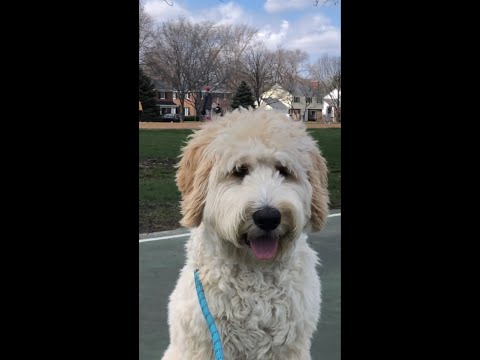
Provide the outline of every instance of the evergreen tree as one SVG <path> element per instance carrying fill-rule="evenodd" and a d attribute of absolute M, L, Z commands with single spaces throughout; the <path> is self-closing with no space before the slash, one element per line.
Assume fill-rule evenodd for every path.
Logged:
<path fill-rule="evenodd" d="M 156 93 L 154 89 L 154 84 L 150 77 L 145 74 L 141 68 L 139 68 L 139 99 L 141 102 L 144 110 L 154 108 L 156 103 Z"/>
<path fill-rule="evenodd" d="M 237 91 L 232 99 L 232 108 L 235 109 L 241 106 L 247 108 L 250 106 L 254 107 L 254 99 L 253 94 L 250 88 L 246 83 L 245 81 L 242 81 Z"/>

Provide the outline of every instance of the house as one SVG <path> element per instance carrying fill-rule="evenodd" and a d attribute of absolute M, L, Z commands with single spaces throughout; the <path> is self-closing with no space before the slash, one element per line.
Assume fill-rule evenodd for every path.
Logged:
<path fill-rule="evenodd" d="M 275 84 L 272 88 L 262 94 L 261 103 L 263 105 L 265 105 L 266 109 L 272 109 L 289 115 L 290 106 L 292 98 L 290 93 L 284 89 L 284 88 L 277 84 Z M 254 105 L 257 107 L 259 102 L 255 101 Z"/>
<path fill-rule="evenodd" d="M 159 114 L 179 114 L 181 107 L 181 103 L 177 92 L 171 86 L 160 80 L 154 80 L 155 90 L 157 94 L 156 104 L 159 108 Z M 184 116 L 195 116 L 201 111 L 205 90 L 191 91 L 185 93 L 184 110 Z M 218 88 L 211 92 L 213 96 L 212 100 L 212 104 L 219 104 L 223 111 L 229 110 L 231 107 L 231 93 L 224 89 Z"/>
<path fill-rule="evenodd" d="M 321 121 L 324 102 L 324 98 L 318 95 L 318 82 L 306 80 L 292 86 L 292 90 L 288 91 L 283 87 L 278 84 L 276 84 L 270 89 L 262 94 L 262 99 L 261 104 L 265 105 L 267 109 L 274 109 L 291 115 L 295 120 L 312 121 Z"/>
<path fill-rule="evenodd" d="M 162 81 L 158 80 L 154 80 L 155 91 L 157 96 L 156 99 L 156 105 L 159 109 L 159 115 L 168 114 L 174 114 L 178 113 L 177 109 L 178 105 L 174 102 L 173 91 L 169 85 Z"/>
<path fill-rule="evenodd" d="M 322 112 L 323 116 L 327 116 L 328 107 L 330 106 L 331 108 L 331 115 L 332 119 L 336 119 L 335 115 L 336 109 L 337 108 L 341 108 L 341 89 L 339 92 L 338 89 L 334 89 L 333 91 L 328 94 L 323 98 L 326 105 L 323 110 Z"/>

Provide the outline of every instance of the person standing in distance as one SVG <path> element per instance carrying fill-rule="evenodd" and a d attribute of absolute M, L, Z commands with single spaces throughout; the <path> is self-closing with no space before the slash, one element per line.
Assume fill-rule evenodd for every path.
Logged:
<path fill-rule="evenodd" d="M 210 120 L 211 118 L 212 106 L 212 102 L 213 100 L 212 95 L 210 92 L 210 87 L 207 85 L 205 88 L 205 92 L 204 96 L 202 109 L 201 114 L 203 116 L 203 120 Z"/>

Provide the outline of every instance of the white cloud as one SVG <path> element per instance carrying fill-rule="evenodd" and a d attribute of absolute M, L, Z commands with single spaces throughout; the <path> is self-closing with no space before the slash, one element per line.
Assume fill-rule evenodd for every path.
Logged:
<path fill-rule="evenodd" d="M 340 28 L 331 25 L 331 20 L 323 14 L 319 13 L 312 17 L 307 17 L 307 16 L 300 18 L 295 26 L 297 32 L 294 37 L 290 39 L 289 46 L 293 48 L 298 48 L 307 52 L 311 55 L 312 60 L 323 53 L 327 53 L 331 55 L 340 55 L 340 49 L 341 33 Z"/>
<path fill-rule="evenodd" d="M 253 18 L 240 6 L 232 1 L 227 3 L 219 2 L 219 5 L 215 7 L 203 8 L 200 10 L 193 11 L 182 7 L 179 0 L 169 0 L 170 3 L 173 3 L 173 6 L 169 6 L 164 0 L 149 0 L 145 6 L 145 10 L 155 21 L 160 23 L 166 21 L 178 18 L 180 16 L 185 16 L 190 22 L 197 23 L 204 21 L 211 21 L 216 24 L 236 24 L 245 23 L 253 26 Z"/>
<path fill-rule="evenodd" d="M 145 12 L 151 16 L 155 22 L 163 22 L 181 16 L 190 17 L 190 12 L 181 6 L 178 1 L 173 0 L 168 3 L 173 3 L 173 6 L 169 6 L 164 0 L 149 0 L 145 5 Z"/>
<path fill-rule="evenodd" d="M 210 11 L 209 13 L 211 16 L 210 20 L 214 21 L 219 19 L 221 20 L 216 22 L 219 24 L 233 24 L 246 23 L 248 17 L 244 10 L 238 5 L 232 2 L 227 3 L 227 4 L 219 6 L 215 9 Z"/>
<path fill-rule="evenodd" d="M 320 14 L 313 17 L 307 16 L 299 19 L 293 23 L 283 20 L 279 23 L 275 24 L 267 24 L 261 29 L 258 35 L 258 39 L 263 41 L 268 49 L 274 50 L 279 46 L 289 50 L 299 49 L 307 52 L 310 56 L 310 61 L 313 62 L 323 53 L 327 53 L 331 55 L 340 55 L 340 46 L 341 34 L 340 29 L 334 26 L 330 25 L 330 19 L 322 14 Z"/>
<path fill-rule="evenodd" d="M 266 0 L 264 7 L 267 12 L 271 13 L 287 11 L 292 10 L 299 10 L 314 6 L 314 0 Z M 322 3 L 320 0 L 318 5 L 319 7 Z"/>
<path fill-rule="evenodd" d="M 323 25 L 327 25 L 330 24 L 331 20 L 323 14 L 321 13 L 318 14 L 313 16 L 312 20 L 311 21 L 311 25 L 319 26 Z"/>
<path fill-rule="evenodd" d="M 242 24 L 253 25 L 252 17 L 239 5 L 231 1 L 227 3 L 219 2 L 219 6 L 208 8 L 204 8 L 194 14 L 195 18 L 191 17 L 190 20 L 194 22 L 210 21 L 217 25 Z"/>
<path fill-rule="evenodd" d="M 244 8 L 233 1 L 227 3 L 219 2 L 217 6 L 198 9 L 194 10 L 192 6 L 187 7 L 186 3 L 180 0 L 173 0 L 173 6 L 168 6 L 164 0 L 149 0 L 145 6 L 145 10 L 157 23 L 177 18 L 179 16 L 184 16 L 191 21 L 196 23 L 207 20 L 211 21 L 217 24 L 235 24 L 244 23 L 259 28 L 258 39 L 263 41 L 266 47 L 273 51 L 280 46 L 286 49 L 300 49 L 308 53 L 312 62 L 322 54 L 327 53 L 331 55 L 340 55 L 340 41 L 341 35 L 340 28 L 331 24 L 331 20 L 324 14 L 318 11 L 314 12 L 307 11 L 301 16 L 289 21 L 266 14 L 253 13 L 248 7 Z M 281 0 L 266 0 L 265 9 L 271 12 L 280 11 L 284 9 L 293 8 L 299 9 L 313 6 L 313 0 Z"/>
<path fill-rule="evenodd" d="M 257 36 L 259 40 L 263 41 L 265 44 L 268 49 L 273 50 L 278 46 L 283 44 L 288 34 L 289 26 L 289 21 L 283 20 L 280 26 L 279 31 L 273 31 L 271 25 L 265 25 L 259 32 Z"/>
<path fill-rule="evenodd" d="M 339 29 L 327 29 L 329 30 L 318 32 L 313 32 L 309 34 L 303 34 L 296 38 L 291 40 L 288 47 L 294 49 L 298 48 L 307 52 L 310 56 L 310 60 L 313 61 L 323 53 L 327 53 L 331 55 L 340 55 L 340 45 L 341 37 Z"/>

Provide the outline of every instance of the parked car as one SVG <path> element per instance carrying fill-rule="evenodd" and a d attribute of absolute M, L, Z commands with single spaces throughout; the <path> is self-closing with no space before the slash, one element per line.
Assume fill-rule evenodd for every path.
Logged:
<path fill-rule="evenodd" d="M 160 115 L 160 121 L 163 122 L 178 122 L 180 121 L 180 117 L 179 114 L 164 114 Z"/>

